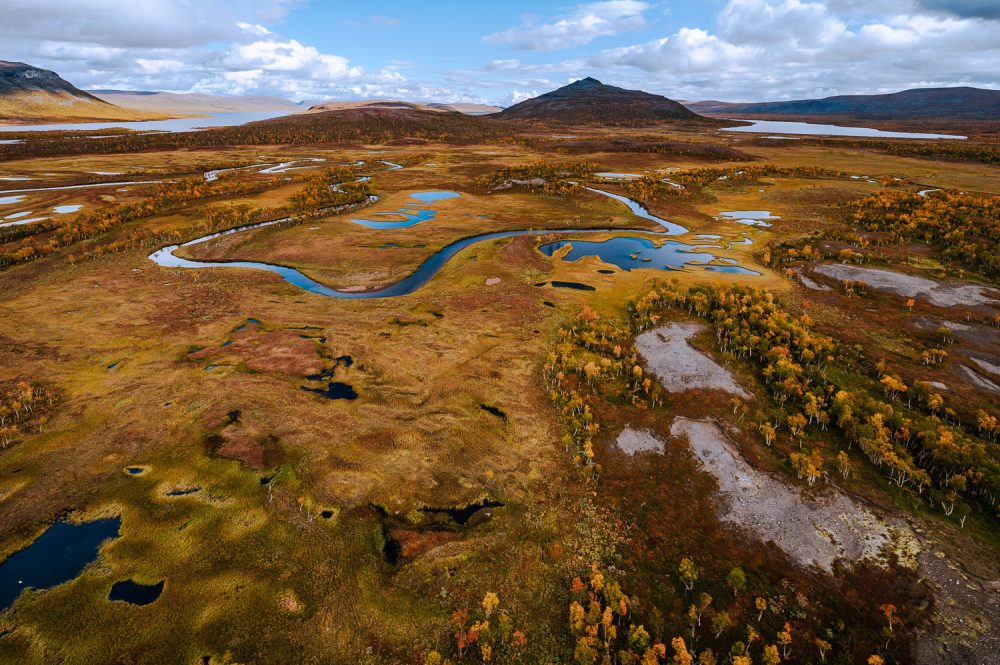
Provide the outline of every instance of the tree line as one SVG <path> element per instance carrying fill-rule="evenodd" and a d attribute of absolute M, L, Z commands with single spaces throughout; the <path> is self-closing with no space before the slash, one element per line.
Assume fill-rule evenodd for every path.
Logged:
<path fill-rule="evenodd" d="M 0 383 L 0 449 L 8 448 L 20 439 L 21 435 L 32 430 L 36 431 L 48 421 L 52 408 L 58 401 L 58 395 L 50 388 L 40 383 L 17 380 Z"/>
<path fill-rule="evenodd" d="M 358 167 L 339 167 L 309 176 L 297 176 L 305 185 L 291 197 L 288 205 L 274 208 L 254 208 L 244 205 L 232 205 L 205 209 L 205 217 L 195 224 L 183 229 L 156 232 L 140 228 L 125 232 L 120 237 L 98 244 L 85 245 L 80 252 L 68 254 L 70 262 L 125 250 L 151 246 L 157 243 L 179 241 L 196 233 L 213 232 L 247 224 L 289 217 L 289 222 L 299 222 L 314 218 L 342 206 L 354 206 L 366 204 L 372 194 L 367 182 L 356 182 Z M 100 237 L 136 221 L 176 210 L 192 202 L 224 197 L 241 196 L 262 192 L 275 186 L 272 180 L 236 180 L 225 178 L 209 181 L 199 178 L 190 178 L 156 185 L 151 196 L 140 201 L 115 205 L 78 216 L 69 222 L 43 229 L 50 232 L 47 237 L 6 249 L 0 256 L 0 269 L 54 255 L 59 251 Z"/>
<path fill-rule="evenodd" d="M 718 344 L 723 353 L 752 362 L 783 417 L 760 418 L 757 427 L 768 434 L 784 427 L 800 443 L 809 431 L 822 439 L 830 429 L 840 433 L 850 449 L 856 444 L 872 464 L 895 485 L 925 499 L 926 504 L 950 515 L 961 499 L 981 504 L 994 519 L 1000 516 L 1000 468 L 994 443 L 999 433 L 994 414 L 980 413 L 973 431 L 942 413 L 943 397 L 924 382 L 907 383 L 881 363 L 866 372 L 836 340 L 814 331 L 808 315 L 795 316 L 786 311 L 769 291 L 745 286 L 696 286 L 686 290 L 673 282 L 656 284 L 643 296 L 628 304 L 629 318 L 637 331 L 653 326 L 664 309 L 677 309 L 708 320 L 715 329 Z"/>

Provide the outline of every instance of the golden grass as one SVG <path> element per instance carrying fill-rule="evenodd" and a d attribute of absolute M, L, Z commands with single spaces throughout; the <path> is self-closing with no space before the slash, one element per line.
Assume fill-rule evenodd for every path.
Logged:
<path fill-rule="evenodd" d="M 48 92 L 34 91 L 0 97 L 0 118 L 7 124 L 18 124 L 76 122 L 127 121 L 161 120 L 176 117 L 157 112 L 125 108 L 94 100 L 73 97 L 67 94 L 59 94 Z"/>

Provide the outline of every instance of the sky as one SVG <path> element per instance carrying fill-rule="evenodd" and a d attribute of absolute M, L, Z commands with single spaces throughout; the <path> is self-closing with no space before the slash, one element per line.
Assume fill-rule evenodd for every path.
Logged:
<path fill-rule="evenodd" d="M 587 76 L 627 88 L 646 90 L 682 100 L 760 101 L 888 92 L 911 88 L 965 85 L 1000 89 L 1000 0 L 665 0 L 602 0 L 580 3 L 537 0 L 369 0 L 365 3 L 329 0 L 0 0 L 0 60 L 20 61 L 55 71 L 80 88 L 275 95 L 295 100 L 388 98 L 424 101 L 493 103 L 505 106 Z"/>

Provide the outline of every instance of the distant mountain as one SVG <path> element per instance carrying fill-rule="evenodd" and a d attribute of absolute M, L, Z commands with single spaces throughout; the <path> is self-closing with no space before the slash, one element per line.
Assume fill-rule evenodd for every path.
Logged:
<path fill-rule="evenodd" d="M 595 79 L 588 77 L 558 89 L 513 105 L 496 114 L 496 118 L 540 120 L 569 124 L 619 124 L 630 125 L 668 121 L 709 121 L 675 101 L 662 96 L 640 91 L 634 91 L 606 85 Z"/>
<path fill-rule="evenodd" d="M 77 88 L 52 71 L 37 68 L 24 63 L 0 61 L 0 121 L 12 123 L 27 123 L 71 121 L 129 121 L 163 119 L 164 115 L 122 108 L 107 102 Z"/>
<path fill-rule="evenodd" d="M 742 115 L 806 116 L 826 116 L 859 119 L 886 120 L 928 119 L 1000 120 L 1000 90 L 981 89 L 970 87 L 913 89 L 889 94 L 867 95 L 843 95 L 824 98 L 776 102 L 748 103 L 731 103 L 715 101 L 704 101 L 685 103 L 688 108 L 697 112 L 734 117 Z"/>
<path fill-rule="evenodd" d="M 281 111 L 294 112 L 304 110 L 303 106 L 284 98 L 269 96 L 234 96 L 197 93 L 177 93 L 145 91 L 90 90 L 89 93 L 102 100 L 122 107 L 153 112 L 195 114 L 226 112 L 260 112 Z"/>
<path fill-rule="evenodd" d="M 500 107 L 481 104 L 465 103 L 432 103 L 410 102 L 399 100 L 391 100 L 377 99 L 373 100 L 343 101 L 334 100 L 312 104 L 307 110 L 312 112 L 368 108 L 373 109 L 398 110 L 402 109 L 436 111 L 441 112 L 457 112 L 472 115 L 482 115 L 500 112 Z"/>
<path fill-rule="evenodd" d="M 403 102 L 393 102 L 385 104 L 364 104 L 330 110 L 323 110 L 289 115 L 251 123 L 221 131 L 227 131 L 237 139 L 255 143 L 261 135 L 268 137 L 266 142 L 382 142 L 421 143 L 429 141 L 476 142 L 508 136 L 521 128 L 508 123 L 491 121 L 481 117 L 452 111 L 432 110 Z"/>

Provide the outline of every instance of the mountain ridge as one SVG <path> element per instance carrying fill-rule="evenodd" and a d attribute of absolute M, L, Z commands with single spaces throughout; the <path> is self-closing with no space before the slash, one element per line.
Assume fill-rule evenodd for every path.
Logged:
<path fill-rule="evenodd" d="M 685 103 L 686 107 L 697 112 L 717 115 L 738 113 L 742 114 L 786 116 L 829 116 L 833 117 L 878 120 L 949 118 L 976 120 L 1000 120 L 1000 90 L 960 86 L 940 88 L 915 88 L 892 93 L 869 95 L 839 95 L 822 98 L 769 102 L 734 103 L 709 100 Z"/>
<path fill-rule="evenodd" d="M 175 93 L 159 91 L 131 91 L 102 89 L 85 91 L 97 98 L 121 107 L 153 112 L 180 113 L 257 112 L 286 110 L 290 112 L 303 111 L 305 106 L 281 97 L 262 95 L 219 95 L 204 93 Z"/>

